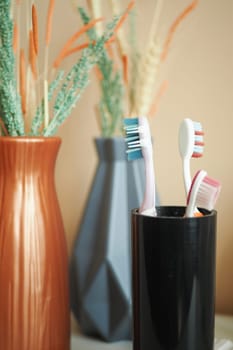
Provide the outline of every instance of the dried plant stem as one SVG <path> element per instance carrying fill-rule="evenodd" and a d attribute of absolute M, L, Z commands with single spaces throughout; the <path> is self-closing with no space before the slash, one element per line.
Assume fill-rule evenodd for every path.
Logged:
<path fill-rule="evenodd" d="M 0 126 L 5 136 L 9 136 L 9 134 L 1 117 L 0 118 Z"/>
<path fill-rule="evenodd" d="M 37 10 L 34 4 L 32 6 L 32 24 L 33 38 L 34 48 L 36 56 L 38 56 L 39 47 L 38 42 L 39 42 L 38 35 L 38 21 Z"/>
<path fill-rule="evenodd" d="M 78 31 L 68 39 L 66 43 L 63 47 L 59 54 L 55 60 L 53 64 L 53 67 L 56 68 L 58 67 L 68 51 L 70 50 L 70 48 L 77 39 L 84 33 L 90 29 L 93 28 L 96 23 L 103 20 L 102 18 L 98 18 L 91 21 L 87 24 L 86 24 Z"/>
<path fill-rule="evenodd" d="M 21 61 L 19 50 L 20 50 L 19 45 L 19 30 L 17 22 L 14 23 L 13 34 L 13 51 L 15 56 L 16 62 L 16 72 L 17 86 L 17 90 L 20 94 L 21 87 L 20 86 L 20 69 L 21 71 L 20 63 L 20 59 Z"/>
<path fill-rule="evenodd" d="M 112 9 L 112 12 L 114 15 L 119 14 L 120 10 L 119 5 L 119 0 L 110 0 L 111 5 Z"/>
<path fill-rule="evenodd" d="M 118 45 L 119 53 L 121 57 L 126 56 L 127 56 L 127 43 L 126 38 L 123 32 L 122 28 L 118 28 L 117 37 L 117 41 Z M 119 2 L 118 0 L 111 0 L 112 10 L 113 14 L 116 15 L 120 13 Z"/>
<path fill-rule="evenodd" d="M 95 74 L 99 82 L 103 79 L 103 76 L 101 72 L 99 67 L 97 66 L 94 67 Z"/>
<path fill-rule="evenodd" d="M 128 61 L 128 57 L 127 55 L 123 55 L 122 57 L 123 73 L 123 77 L 126 87 L 128 84 L 128 70 L 129 72 L 128 66 L 129 62 Z"/>
<path fill-rule="evenodd" d="M 0 84 L 1 114 L 2 120 L 0 128 L 5 135 L 18 136 L 24 136 L 25 132 L 32 136 L 49 136 L 54 134 L 58 128 L 67 118 L 84 91 L 89 81 L 89 74 L 91 70 L 102 58 L 105 52 L 104 46 L 113 34 L 115 27 L 119 20 L 116 16 L 113 21 L 107 25 L 103 35 L 98 38 L 91 39 L 89 43 L 85 43 L 75 47 L 67 45 L 64 52 L 65 56 L 84 48 L 81 56 L 65 76 L 64 71 L 59 71 L 56 77 L 48 85 L 48 61 L 52 26 L 52 22 L 55 0 L 49 0 L 46 33 L 45 37 L 44 68 L 39 77 L 38 60 L 39 56 L 38 37 L 38 21 L 36 7 L 33 0 L 28 0 L 24 2 L 24 8 L 28 10 L 25 14 L 26 19 L 25 24 L 19 14 L 21 5 L 19 0 L 3 0 L 1 5 L 0 46 L 1 44 L 0 57 Z M 17 24 L 19 27 L 20 20 L 23 25 L 22 39 L 27 34 L 26 46 L 21 48 L 20 44 L 17 44 Z M 40 81 L 43 83 L 43 93 L 44 97 L 37 106 L 36 100 L 38 96 L 36 92 Z M 92 27 L 97 21 L 96 19 L 93 23 L 88 25 L 78 33 L 78 37 L 85 31 Z M 19 79 L 15 78 L 16 62 L 15 58 L 17 59 Z M 53 118 L 49 116 L 49 102 L 54 102 L 51 108 Z M 13 25 L 15 22 L 14 37 L 13 39 Z M 20 85 L 17 90 L 16 79 Z M 67 44 L 73 44 L 72 40 Z M 13 2 L 17 8 L 12 6 Z M 73 39 L 77 38 L 77 34 Z M 14 57 L 18 54 L 19 57 Z"/>
<path fill-rule="evenodd" d="M 141 62 L 139 63 L 141 68 L 136 82 L 136 86 L 135 90 L 136 96 L 134 109 L 136 113 L 144 115 L 148 114 L 151 103 L 154 82 L 159 68 L 161 51 L 160 45 L 158 42 L 158 27 L 163 5 L 163 0 L 157 0 L 154 14 L 150 31 L 148 45 L 145 50 L 145 54 L 141 57 Z"/>
<path fill-rule="evenodd" d="M 15 55 L 13 48 L 13 28 L 18 16 L 17 12 L 12 3 L 12 1 L 1 1 L 0 10 L 1 14 L 0 35 L 0 47 L 1 45 L 0 54 L 0 97 L 1 101 L 0 106 L 2 119 L 9 134 L 13 136 L 22 135 L 24 134 L 24 126 L 21 107 L 21 100 L 19 94 L 19 60 L 16 67 L 16 58 L 19 59 L 19 44 Z"/>
<path fill-rule="evenodd" d="M 25 96 L 26 104 L 26 112 L 25 121 L 27 124 L 28 120 L 28 115 L 30 99 L 30 92 L 31 92 L 30 88 L 30 84 L 31 76 L 30 77 L 31 70 L 29 66 L 28 66 L 26 70 L 26 98 Z M 29 63 L 30 61 L 30 30 L 32 29 L 31 24 L 31 15 L 30 10 L 31 0 L 30 3 L 27 7 L 26 20 L 26 25 L 27 41 L 28 59 Z"/>
<path fill-rule="evenodd" d="M 45 78 L 44 83 L 44 128 L 47 128 L 49 124 L 49 115 L 48 98 L 48 82 Z"/>
<path fill-rule="evenodd" d="M 161 60 L 164 61 L 166 58 L 169 50 L 170 44 L 173 38 L 175 32 L 180 23 L 186 18 L 186 16 L 196 8 L 199 2 L 199 0 L 194 0 L 188 7 L 184 9 L 184 11 L 180 13 L 180 14 L 175 20 L 171 26 L 170 28 L 164 44 L 163 49 L 161 56 Z"/>
<path fill-rule="evenodd" d="M 128 6 L 126 10 L 124 15 L 122 16 L 121 21 L 119 21 L 118 25 L 115 29 L 115 31 L 117 39 L 117 45 L 120 58 L 121 58 L 123 70 L 123 78 L 125 85 L 126 91 L 128 87 L 128 79 L 129 67 L 128 63 L 129 63 L 128 55 L 129 55 L 128 51 L 128 47 L 125 34 L 122 29 L 123 22 L 124 22 L 129 13 L 135 5 L 135 1 L 131 1 Z M 119 2 L 118 0 L 111 0 L 112 10 L 114 15 L 118 14 L 120 13 Z"/>
<path fill-rule="evenodd" d="M 129 89 L 127 102 L 129 111 L 128 115 L 132 115 L 132 110 L 135 104 L 135 99 L 136 83 L 138 74 L 139 66 L 138 64 L 140 60 L 140 55 L 138 49 L 137 37 L 136 28 L 136 14 L 137 13 L 133 12 L 130 17 L 129 20 L 129 58 L 130 64 L 129 71 L 130 69 L 129 80 Z"/>
<path fill-rule="evenodd" d="M 62 61 L 62 60 L 71 55 L 88 47 L 91 44 L 88 42 L 86 42 L 70 49 L 67 49 L 67 51 L 64 51 L 62 56 L 60 56 L 60 59 L 55 61 L 53 65 L 53 68 L 58 68 Z M 110 41 L 106 41 L 107 49 L 110 49 L 110 45 L 109 44 L 113 42 L 109 40 Z M 91 43 L 94 44 L 94 43 L 95 42 Z"/>
<path fill-rule="evenodd" d="M 49 71 L 48 67 L 49 53 L 49 46 L 46 45 L 45 47 L 44 56 L 44 78 L 48 78 Z"/>
<path fill-rule="evenodd" d="M 31 13 L 32 3 L 34 3 L 34 1 L 32 0 L 28 0 L 27 10 L 26 15 L 26 29 L 28 34 L 29 32 L 32 27 L 32 22 Z"/>
<path fill-rule="evenodd" d="M 163 6 L 164 2 L 164 0 L 157 0 L 156 5 L 155 12 L 153 18 L 151 27 L 149 36 L 148 47 L 150 47 L 150 43 L 151 41 L 153 42 L 156 35 L 157 35 L 158 31 L 159 23 Z"/>
<path fill-rule="evenodd" d="M 54 10 L 55 4 L 55 0 L 50 0 L 49 5 L 47 19 L 46 36 L 45 40 L 46 46 L 49 46 L 51 39 L 52 25 Z"/>
<path fill-rule="evenodd" d="M 39 102 L 41 100 L 40 87 L 38 76 L 39 74 L 39 64 L 38 60 L 39 50 L 39 44 L 38 25 L 38 20 L 37 9 L 34 3 L 33 3 L 31 8 L 32 24 L 33 40 L 35 56 L 37 73 L 36 86 L 37 93 L 35 97 L 36 101 L 35 101 L 37 104 L 37 98 Z"/>
<path fill-rule="evenodd" d="M 81 44 L 75 47 L 70 49 L 65 52 L 64 51 L 63 57 L 60 58 L 63 59 L 70 55 L 79 51 L 88 47 L 89 45 L 90 44 L 86 42 L 86 43 Z"/>
<path fill-rule="evenodd" d="M 126 19 L 130 11 L 131 11 L 135 4 L 135 2 L 136 1 L 132 0 L 128 5 L 124 13 L 121 17 L 115 28 L 114 32 L 117 33 L 118 31 L 121 27 L 123 23 Z"/>
<path fill-rule="evenodd" d="M 28 67 L 27 76 L 30 78 L 28 79 L 29 83 L 28 88 L 29 90 L 27 94 L 28 98 L 27 105 L 27 113 L 25 121 L 25 130 L 27 134 L 30 130 L 32 120 L 35 113 L 37 104 L 36 87 L 36 82 L 33 76 L 33 74 L 30 68 L 31 67 Z"/>
<path fill-rule="evenodd" d="M 13 49 L 15 56 L 17 53 L 17 52 L 19 45 L 19 33 L 18 24 L 16 23 L 14 23 L 13 36 Z"/>
<path fill-rule="evenodd" d="M 53 16 L 54 12 L 55 0 L 50 0 L 48 9 L 47 20 L 46 32 L 45 43 L 45 49 L 44 68 L 44 76 L 45 80 L 48 80 L 48 68 L 49 50 L 49 45 L 51 40 L 52 26 Z"/>
<path fill-rule="evenodd" d="M 44 69 L 44 118 L 44 124 L 46 128 L 48 124 L 49 123 L 48 104 L 48 69 L 49 51 L 49 47 L 51 39 L 52 28 L 53 14 L 54 14 L 55 0 L 50 0 L 48 9 L 47 18 L 46 34 L 45 41 L 45 48 Z"/>
<path fill-rule="evenodd" d="M 25 54 L 23 49 L 21 49 L 20 54 L 20 92 L 21 98 L 22 112 L 25 117 L 26 114 L 26 67 Z"/>
<path fill-rule="evenodd" d="M 137 83 L 136 88 L 136 97 L 135 101 L 134 112 L 138 115 L 147 115 L 150 107 L 153 93 L 153 87 L 155 82 L 155 78 L 159 69 L 161 52 L 161 46 L 158 41 L 157 34 L 153 41 L 155 42 L 151 41 L 151 45 L 146 54 L 143 61 L 140 65 L 140 72 Z"/>
<path fill-rule="evenodd" d="M 34 42 L 34 36 L 33 29 L 31 29 L 29 33 L 29 61 L 31 69 L 29 68 L 29 73 L 28 71 L 29 77 L 29 89 L 32 84 L 33 89 L 34 90 L 29 92 L 30 96 L 28 94 L 28 107 L 27 124 L 31 119 L 31 117 L 32 111 L 36 109 L 37 99 L 37 95 L 38 95 L 39 98 L 39 90 L 36 95 L 36 90 L 40 88 L 37 85 L 38 73 L 37 69 L 38 65 L 38 61 Z M 33 101 L 34 103 L 35 106 L 33 106 Z M 35 94 L 32 96 L 33 92 Z"/>
<path fill-rule="evenodd" d="M 125 85 L 126 90 L 128 87 L 128 75 L 129 71 L 128 66 L 129 61 L 128 58 L 128 47 L 126 38 L 125 34 L 122 29 L 123 28 L 118 28 L 117 35 L 116 34 L 117 40 L 117 44 L 118 52 L 122 62 L 123 72 L 123 78 Z M 112 10 L 113 14 L 115 15 L 120 13 L 119 2 L 118 0 L 111 0 Z"/>
<path fill-rule="evenodd" d="M 100 18 L 102 16 L 101 5 L 102 0 L 90 0 L 90 5 L 92 13 L 92 15 L 94 19 Z M 96 25 L 96 31 L 98 36 L 101 36 L 103 33 L 103 26 L 101 22 L 98 22 Z"/>
<path fill-rule="evenodd" d="M 16 9 L 15 7 L 16 14 L 15 16 L 16 20 L 14 30 L 14 34 L 13 45 L 15 45 L 15 50 L 14 50 L 16 62 L 16 70 L 17 86 L 17 90 L 19 93 L 20 89 L 20 82 L 19 84 L 20 76 L 20 53 L 20 47 L 21 43 L 20 38 L 20 25 L 21 11 L 21 7 L 20 0 L 17 0 L 16 3 Z"/>
<path fill-rule="evenodd" d="M 37 67 L 36 60 L 37 62 L 35 49 L 34 45 L 33 34 L 32 30 L 30 30 L 29 35 L 29 60 L 32 72 L 35 80 L 37 79 Z"/>

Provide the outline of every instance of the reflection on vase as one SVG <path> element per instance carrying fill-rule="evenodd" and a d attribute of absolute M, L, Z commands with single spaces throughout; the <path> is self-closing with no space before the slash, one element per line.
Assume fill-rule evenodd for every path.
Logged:
<path fill-rule="evenodd" d="M 0 142 L 0 275 L 0 350 L 69 350 L 70 326 L 68 280 L 68 257 L 64 229 L 54 183 L 54 169 L 58 150 L 61 142 L 59 138 L 51 138 L 1 137 Z"/>

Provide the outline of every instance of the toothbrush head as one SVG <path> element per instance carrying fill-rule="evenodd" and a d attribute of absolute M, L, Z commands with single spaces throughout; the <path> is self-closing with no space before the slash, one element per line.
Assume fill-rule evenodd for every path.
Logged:
<path fill-rule="evenodd" d="M 146 117 L 141 117 L 137 118 L 128 118 L 124 119 L 124 128 L 126 136 L 125 140 L 127 144 L 127 154 L 128 160 L 133 160 L 138 159 L 143 157 L 145 158 L 152 154 L 152 148 L 151 135 L 149 125 Z"/>
<path fill-rule="evenodd" d="M 210 211 L 213 210 L 221 189 L 220 182 L 208 176 L 206 171 L 200 169 L 196 174 L 193 179 L 187 199 L 187 207 L 186 216 L 193 216 L 193 211 L 195 206 L 200 207 L 206 209 Z"/>
<path fill-rule="evenodd" d="M 210 211 L 213 210 L 214 207 L 218 198 L 219 194 L 221 190 L 221 185 L 219 181 L 210 177 L 206 175 L 202 180 L 197 195 L 196 204 L 199 208 L 200 207 L 204 208 Z"/>
<path fill-rule="evenodd" d="M 144 158 L 145 170 L 145 188 L 143 201 L 139 209 L 139 213 L 144 215 L 151 216 L 156 216 L 155 199 L 156 194 L 155 189 L 154 169 L 153 160 L 153 150 L 152 146 L 150 129 L 149 124 L 146 117 L 141 117 L 135 118 L 124 119 L 124 127 L 126 136 L 125 140 L 127 144 L 127 150 L 128 160 L 134 160 L 140 158 Z"/>
<path fill-rule="evenodd" d="M 190 120 L 192 119 L 187 118 L 182 121 L 182 122 L 180 126 L 179 133 L 179 147 L 180 155 L 184 158 L 198 158 L 202 156 L 204 151 L 204 139 L 203 137 L 204 135 L 201 123 Z"/>

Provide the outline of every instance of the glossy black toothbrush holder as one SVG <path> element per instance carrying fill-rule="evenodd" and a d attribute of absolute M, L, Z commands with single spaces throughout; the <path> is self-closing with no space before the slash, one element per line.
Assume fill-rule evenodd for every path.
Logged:
<path fill-rule="evenodd" d="M 133 304 L 133 350 L 213 350 L 214 338 L 215 294 L 215 268 L 216 246 L 216 227 L 217 215 L 216 211 L 203 211 L 203 217 L 184 218 L 185 207 L 168 206 L 170 207 L 157 207 L 158 216 L 154 217 L 145 216 L 138 213 L 137 209 L 132 210 L 132 282 Z"/>

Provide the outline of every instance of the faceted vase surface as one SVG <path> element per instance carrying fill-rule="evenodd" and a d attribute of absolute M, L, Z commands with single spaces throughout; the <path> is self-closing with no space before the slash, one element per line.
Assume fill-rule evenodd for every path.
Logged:
<path fill-rule="evenodd" d="M 114 138 L 99 138 L 95 140 L 98 157 L 98 163 L 80 227 L 77 234 L 71 261 L 70 277 L 71 283 L 71 306 L 81 328 L 85 334 L 98 337 L 106 341 L 114 341 L 131 339 L 131 323 L 132 319 L 131 306 L 131 274 L 130 233 L 131 229 L 130 214 L 132 209 L 139 206 L 143 198 L 145 177 L 144 172 L 144 162 L 142 158 L 131 162 L 127 161 L 125 141 L 123 137 Z"/>

